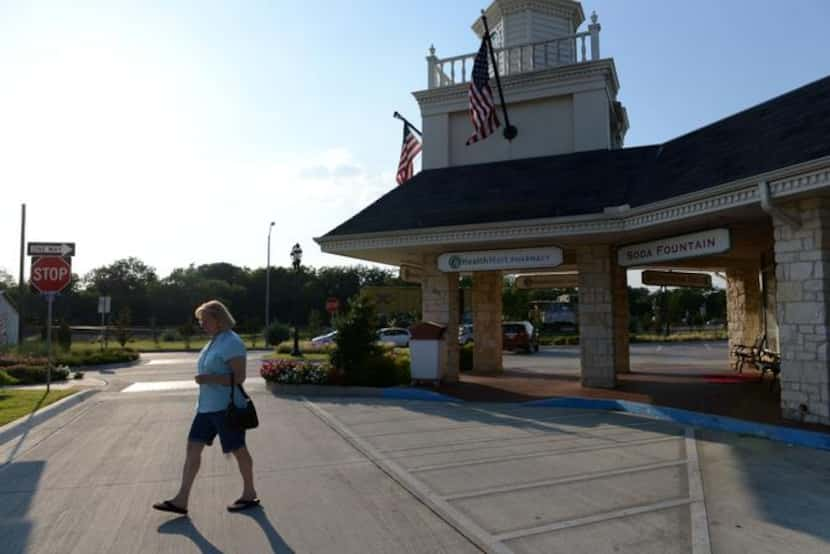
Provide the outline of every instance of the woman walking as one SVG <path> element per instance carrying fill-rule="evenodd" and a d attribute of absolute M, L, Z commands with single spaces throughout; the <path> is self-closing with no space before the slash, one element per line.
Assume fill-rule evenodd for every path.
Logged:
<path fill-rule="evenodd" d="M 198 360 L 195 381 L 200 386 L 196 413 L 189 433 L 180 489 L 173 498 L 154 504 L 154 509 L 186 515 L 192 485 L 200 466 L 202 451 L 206 445 L 211 445 L 218 434 L 223 453 L 232 453 L 236 459 L 243 481 L 243 490 L 240 497 L 226 508 L 230 511 L 237 511 L 260 505 L 253 483 L 253 462 L 245 441 L 245 431 L 231 428 L 226 421 L 226 412 L 231 396 L 231 383 L 237 386 L 246 380 L 246 351 L 243 341 L 232 329 L 236 322 L 224 304 L 214 299 L 199 306 L 194 314 L 206 334 L 211 337 L 210 342 L 202 349 Z M 246 400 L 238 390 L 234 392 L 235 405 L 241 408 Z"/>

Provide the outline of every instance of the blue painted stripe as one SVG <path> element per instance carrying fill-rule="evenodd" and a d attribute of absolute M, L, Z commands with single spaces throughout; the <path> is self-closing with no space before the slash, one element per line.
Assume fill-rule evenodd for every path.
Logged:
<path fill-rule="evenodd" d="M 685 425 L 755 436 L 796 445 L 819 449 L 830 450 L 830 434 L 809 431 L 765 424 L 721 416 L 621 400 L 595 399 L 576 397 L 562 397 L 526 402 L 521 405 L 608 410 L 626 412 L 674 422 Z"/>
<path fill-rule="evenodd" d="M 440 401 L 449 402 L 463 402 L 460 399 L 435 392 L 421 389 L 413 388 L 396 387 L 394 388 L 384 388 L 381 396 L 385 398 L 412 400 Z"/>

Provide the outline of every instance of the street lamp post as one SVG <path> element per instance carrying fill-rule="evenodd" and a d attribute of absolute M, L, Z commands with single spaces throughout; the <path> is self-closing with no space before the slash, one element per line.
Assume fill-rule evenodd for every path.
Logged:
<path fill-rule="evenodd" d="M 298 242 L 292 248 L 290 255 L 292 260 L 292 264 L 295 271 L 299 272 L 301 265 L 302 254 L 303 252 Z M 301 352 L 299 348 L 297 321 L 298 320 L 296 307 L 294 311 L 295 315 L 293 328 L 294 336 L 294 340 L 292 356 L 302 356 Z"/>
<path fill-rule="evenodd" d="M 268 331 L 270 317 L 270 259 L 271 231 L 276 222 L 272 221 L 269 225 L 268 231 L 267 248 L 266 284 L 265 305 L 265 316 L 264 320 L 265 322 L 264 337 L 265 347 L 269 346 Z"/>

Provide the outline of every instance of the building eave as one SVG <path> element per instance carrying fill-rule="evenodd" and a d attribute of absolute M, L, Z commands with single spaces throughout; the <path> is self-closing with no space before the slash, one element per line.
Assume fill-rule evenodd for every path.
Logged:
<path fill-rule="evenodd" d="M 432 247 L 462 243 L 472 244 L 527 240 L 550 239 L 608 234 L 620 234 L 672 223 L 678 223 L 697 217 L 761 203 L 758 182 L 767 181 L 771 198 L 781 199 L 830 188 L 830 156 L 706 188 L 702 190 L 634 208 L 608 206 L 603 213 L 542 219 L 504 221 L 480 224 L 425 228 L 372 233 L 326 236 L 315 238 L 323 252 L 347 256 L 352 252 L 385 249 Z"/>

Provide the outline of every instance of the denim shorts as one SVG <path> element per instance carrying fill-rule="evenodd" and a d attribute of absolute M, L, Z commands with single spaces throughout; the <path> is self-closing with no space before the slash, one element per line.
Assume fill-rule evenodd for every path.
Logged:
<path fill-rule="evenodd" d="M 203 412 L 197 413 L 194 419 L 187 439 L 192 442 L 202 443 L 209 446 L 213 444 L 214 438 L 219 435 L 221 447 L 224 453 L 229 453 L 246 446 L 245 441 L 245 431 L 241 430 L 231 429 L 227 424 L 225 411 L 219 411 L 215 412 Z"/>

